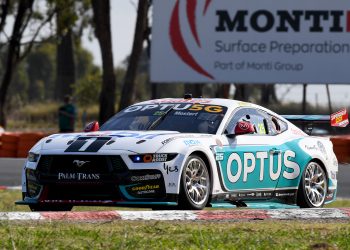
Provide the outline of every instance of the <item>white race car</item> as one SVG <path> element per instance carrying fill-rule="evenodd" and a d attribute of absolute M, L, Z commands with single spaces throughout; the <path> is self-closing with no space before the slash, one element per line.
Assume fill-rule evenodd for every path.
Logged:
<path fill-rule="evenodd" d="M 23 200 L 15 202 L 22 205 L 29 205 L 33 211 L 50 210 L 71 210 L 75 205 L 133 206 L 158 208 L 199 209 L 221 203 L 243 206 L 250 202 L 273 202 L 296 205 L 307 208 L 320 207 L 336 198 L 338 164 L 331 141 L 324 137 L 311 137 L 281 116 L 260 106 L 238 101 L 222 99 L 193 99 L 189 97 L 182 99 L 158 99 L 135 104 L 118 113 L 99 128 L 97 123 L 90 124 L 84 133 L 56 134 L 44 138 L 31 149 L 24 167 L 22 184 Z"/>

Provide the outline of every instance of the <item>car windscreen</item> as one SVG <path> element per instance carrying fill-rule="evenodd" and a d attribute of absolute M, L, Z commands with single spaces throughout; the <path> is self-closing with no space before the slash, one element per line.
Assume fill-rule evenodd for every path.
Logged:
<path fill-rule="evenodd" d="M 227 110 L 225 106 L 193 103 L 163 103 L 161 104 L 155 104 L 133 105 L 121 111 L 101 126 L 100 131 L 117 130 L 159 130 L 176 131 L 184 133 L 202 133 L 215 134 Z"/>

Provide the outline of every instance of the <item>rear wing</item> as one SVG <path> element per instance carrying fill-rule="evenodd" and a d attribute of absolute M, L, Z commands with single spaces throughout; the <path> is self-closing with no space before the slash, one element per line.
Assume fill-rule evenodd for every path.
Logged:
<path fill-rule="evenodd" d="M 315 122 L 326 123 L 331 121 L 331 116 L 329 115 L 282 115 L 283 118 L 292 122 Z"/>
<path fill-rule="evenodd" d="M 345 128 L 349 123 L 348 115 L 347 110 L 344 108 L 337 112 L 330 115 L 282 115 L 284 118 L 292 122 L 298 122 L 311 124 L 318 123 L 329 123 L 333 127 L 340 127 Z"/>

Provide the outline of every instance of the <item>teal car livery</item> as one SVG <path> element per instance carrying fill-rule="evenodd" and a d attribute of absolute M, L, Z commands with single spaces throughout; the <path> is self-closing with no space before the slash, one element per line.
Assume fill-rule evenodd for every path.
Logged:
<path fill-rule="evenodd" d="M 23 169 L 22 186 L 23 200 L 15 202 L 20 205 L 29 205 L 32 210 L 70 210 L 74 206 L 91 205 L 149 207 L 159 209 L 165 207 L 176 209 L 202 209 L 207 206 L 216 206 L 220 204 L 244 206 L 252 202 L 263 204 L 269 202 L 292 205 L 307 208 L 320 207 L 336 199 L 338 164 L 331 141 L 326 137 L 314 137 L 308 135 L 283 117 L 267 109 L 257 105 L 233 100 L 194 98 L 187 97 L 183 99 L 158 99 L 135 104 L 121 111 L 100 127 L 95 123 L 88 125 L 84 133 L 55 134 L 41 140 L 30 150 L 28 158 Z"/>

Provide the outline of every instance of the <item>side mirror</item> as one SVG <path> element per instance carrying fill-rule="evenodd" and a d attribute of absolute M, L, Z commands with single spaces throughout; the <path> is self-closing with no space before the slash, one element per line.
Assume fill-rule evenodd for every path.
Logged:
<path fill-rule="evenodd" d="M 91 122 L 84 128 L 84 132 L 93 132 L 98 131 L 100 127 L 99 128 L 99 123 L 96 121 L 92 122 Z"/>
<path fill-rule="evenodd" d="M 227 134 L 227 137 L 232 138 L 237 135 L 251 134 L 256 133 L 256 130 L 254 124 L 249 123 L 251 122 L 239 121 L 236 125 L 233 134 Z"/>

